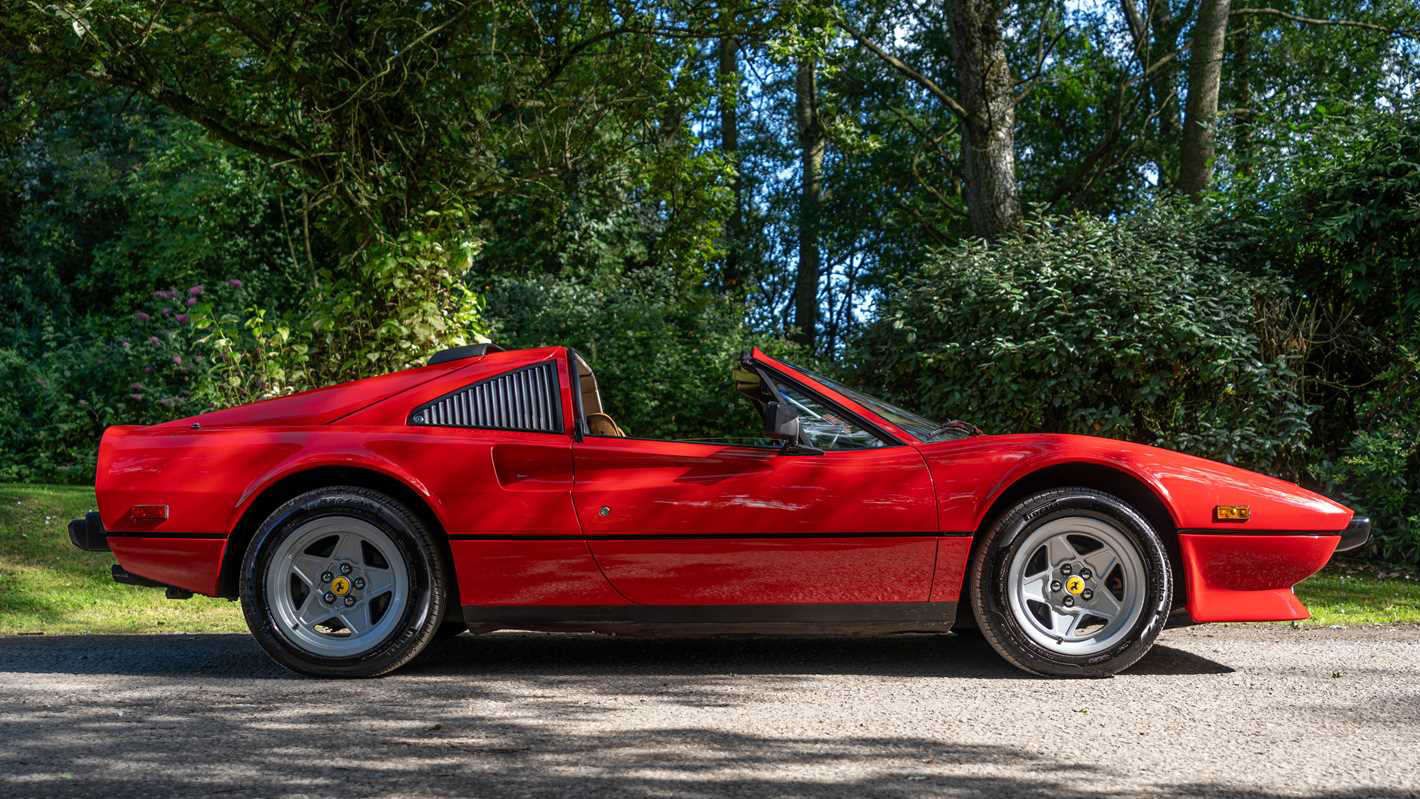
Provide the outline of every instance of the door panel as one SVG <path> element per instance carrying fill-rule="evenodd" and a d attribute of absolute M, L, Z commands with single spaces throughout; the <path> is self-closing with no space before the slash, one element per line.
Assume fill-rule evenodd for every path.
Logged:
<path fill-rule="evenodd" d="M 935 496 L 923 458 L 911 447 L 806 455 L 783 455 L 773 450 L 675 442 L 589 437 L 574 445 L 574 506 L 595 557 L 609 580 L 628 599 L 643 604 L 852 603 L 927 601 L 936 550 Z"/>

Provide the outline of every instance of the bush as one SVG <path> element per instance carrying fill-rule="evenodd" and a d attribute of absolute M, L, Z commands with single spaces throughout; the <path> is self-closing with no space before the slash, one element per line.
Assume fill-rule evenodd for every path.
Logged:
<path fill-rule="evenodd" d="M 1372 517 L 1376 552 L 1389 560 L 1420 564 L 1420 346 L 1401 347 L 1391 369 L 1382 375 L 1377 387 L 1359 409 L 1360 426 L 1340 459 L 1325 471 L 1339 492 L 1361 512 Z"/>
<path fill-rule="evenodd" d="M 629 435 L 645 438 L 681 438 L 701 436 L 758 435 L 762 428 L 750 405 L 735 393 L 730 374 L 736 356 L 755 344 L 780 354 L 796 352 L 792 346 L 781 340 L 751 334 L 743 323 L 743 310 L 730 301 L 697 289 L 683 286 L 671 275 L 644 270 L 627 275 L 604 273 L 573 280 L 547 277 L 502 280 L 489 292 L 489 314 L 495 321 L 494 339 L 505 346 L 571 345 L 592 364 L 608 411 Z"/>
<path fill-rule="evenodd" d="M 1020 234 L 992 244 L 972 240 L 939 254 L 919 272 L 888 288 L 878 319 L 868 326 L 849 354 L 860 380 L 907 406 L 941 418 L 966 418 L 993 432 L 1046 431 L 1086 433 L 1149 443 L 1295 477 L 1307 443 L 1309 407 L 1299 399 L 1296 375 L 1286 357 L 1264 358 L 1258 339 L 1259 303 L 1285 291 L 1279 281 L 1248 277 L 1225 264 L 1196 211 L 1161 205 L 1119 222 L 1080 216 L 1034 220 Z"/>
<path fill-rule="evenodd" d="M 415 366 L 439 350 L 468 343 L 487 332 L 482 317 L 483 299 L 466 286 L 463 276 L 481 242 L 445 231 L 410 231 L 366 248 L 347 272 L 337 275 L 325 270 L 306 298 L 303 312 L 280 315 L 263 306 L 225 307 L 204 302 L 193 308 L 192 327 L 204 334 L 193 343 L 210 354 L 210 367 L 198 395 L 210 407 L 224 407 Z"/>

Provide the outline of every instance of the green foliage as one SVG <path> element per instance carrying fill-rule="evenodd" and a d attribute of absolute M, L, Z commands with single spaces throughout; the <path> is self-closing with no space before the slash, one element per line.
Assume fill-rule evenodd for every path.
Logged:
<path fill-rule="evenodd" d="M 755 344 L 777 353 L 793 353 L 792 344 L 751 334 L 743 322 L 743 310 L 723 298 L 679 285 L 664 271 L 647 270 L 629 275 L 602 273 L 567 281 L 541 277 L 502 280 L 489 294 L 489 314 L 495 321 L 494 339 L 506 346 L 568 345 L 577 349 L 595 369 L 605 409 L 631 437 L 676 438 L 760 434 L 762 424 L 749 404 L 735 392 L 729 373 L 738 355 Z"/>
<path fill-rule="evenodd" d="M 852 353 L 860 381 L 939 418 L 966 418 L 993 432 L 1046 431 L 1088 433 L 1159 445 L 1292 476 L 1306 445 L 1310 409 L 1298 399 L 1295 374 L 1285 359 L 1265 360 L 1260 349 L 1254 301 L 1276 291 L 1277 283 L 1249 278 L 1209 254 L 1212 244 L 1195 214 L 1162 205 L 1117 223 L 1084 216 L 1036 219 L 1022 233 L 994 244 L 970 241 L 944 252 L 895 286 Z"/>
<path fill-rule="evenodd" d="M 1338 462 L 1330 464 L 1325 476 L 1363 513 L 1371 515 L 1377 551 L 1384 557 L 1396 562 L 1420 563 L 1420 346 L 1414 344 L 1400 348 L 1393 366 L 1380 376 L 1377 386 L 1360 408 L 1357 429 Z"/>
<path fill-rule="evenodd" d="M 1415 354 L 1420 348 L 1420 134 L 1420 114 L 1410 113 L 1342 116 L 1316 111 L 1325 128 L 1308 146 L 1286 154 L 1288 168 L 1273 181 L 1235 188 L 1215 215 L 1221 235 L 1235 243 L 1230 260 L 1255 275 L 1278 272 L 1290 275 L 1296 288 L 1292 314 L 1268 338 L 1295 340 L 1308 401 L 1320 407 L 1312 441 L 1313 476 L 1375 518 L 1378 550 L 1389 559 L 1420 563 L 1420 479 L 1417 469 L 1420 423 Z"/>
<path fill-rule="evenodd" d="M 1420 333 L 1420 183 L 1420 113 L 1339 117 L 1317 112 L 1328 131 L 1299 152 L 1287 154 L 1288 169 L 1279 179 L 1235 191 L 1226 207 L 1230 235 L 1248 242 L 1241 262 L 1254 271 L 1272 270 L 1290 274 L 1312 304 L 1346 305 L 1360 313 L 1357 332 L 1374 334 L 1389 342 Z"/>
<path fill-rule="evenodd" d="M 438 350 L 464 344 L 486 333 L 481 317 L 482 299 L 466 286 L 463 277 L 481 243 L 470 238 L 458 239 L 446 229 L 429 232 L 407 232 L 395 240 L 364 249 L 360 265 L 339 274 L 322 273 L 320 283 L 307 296 L 308 307 L 282 316 L 258 306 L 224 310 L 209 302 L 198 303 L 192 312 L 192 328 L 203 333 L 193 344 L 210 351 L 210 366 L 198 395 L 211 407 L 222 407 L 414 366 Z"/>
<path fill-rule="evenodd" d="M 35 350 L 0 349 L 0 480 L 83 482 L 93 479 L 97 444 L 105 427 L 117 424 L 150 424 L 207 410 L 218 393 L 208 383 L 213 353 L 193 327 L 191 314 L 199 307 L 237 309 L 251 300 L 251 292 L 236 279 L 206 286 L 196 285 L 184 290 L 169 288 L 154 292 L 145 308 L 123 321 L 109 320 L 107 326 L 89 322 L 71 330 L 57 331 L 47 325 Z"/>

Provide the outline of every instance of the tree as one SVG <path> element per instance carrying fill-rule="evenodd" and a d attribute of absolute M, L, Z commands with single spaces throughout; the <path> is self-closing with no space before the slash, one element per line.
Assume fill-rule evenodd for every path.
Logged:
<path fill-rule="evenodd" d="M 825 147 L 824 133 L 818 106 L 816 64 L 813 58 L 804 58 L 797 64 L 795 76 L 795 120 L 800 148 L 801 189 L 798 211 L 798 258 L 794 294 L 795 339 L 809 349 L 813 348 L 818 325 L 819 307 L 818 287 L 821 269 L 819 242 L 820 211 L 823 192 L 822 175 Z"/>
<path fill-rule="evenodd" d="M 1020 227 L 1021 211 L 1015 172 L 1014 109 L 1013 83 L 1001 27 L 1001 6 L 997 0 L 950 0 L 951 49 L 957 76 L 964 131 L 962 146 L 968 211 L 973 231 L 979 236 L 990 239 Z"/>
<path fill-rule="evenodd" d="M 1201 0 L 1199 16 L 1192 33 L 1188 74 L 1188 95 L 1180 148 L 1178 190 L 1197 198 L 1211 184 L 1215 149 L 1217 113 L 1230 0 Z"/>

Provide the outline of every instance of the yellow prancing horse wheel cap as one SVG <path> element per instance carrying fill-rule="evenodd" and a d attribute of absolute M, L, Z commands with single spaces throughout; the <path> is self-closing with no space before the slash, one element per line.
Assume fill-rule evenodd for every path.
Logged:
<path fill-rule="evenodd" d="M 1085 590 L 1085 581 L 1079 575 L 1068 577 L 1065 586 L 1067 592 L 1073 595 L 1079 595 Z"/>
<path fill-rule="evenodd" d="M 350 582 L 345 576 L 340 576 L 331 581 L 330 588 L 331 592 L 338 596 L 343 596 L 349 593 L 351 586 Z"/>

